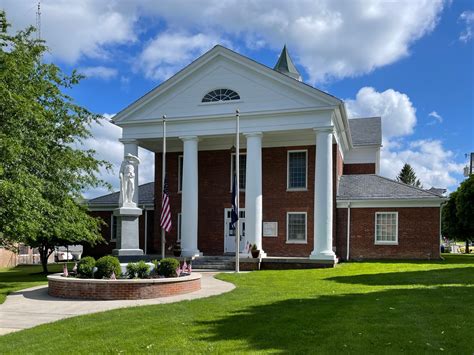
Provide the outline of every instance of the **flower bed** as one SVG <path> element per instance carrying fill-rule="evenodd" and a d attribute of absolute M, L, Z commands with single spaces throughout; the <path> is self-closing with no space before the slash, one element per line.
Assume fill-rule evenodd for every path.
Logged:
<path fill-rule="evenodd" d="M 60 274 L 48 275 L 49 295 L 55 297 L 77 299 L 102 300 L 118 300 L 147 299 L 161 297 L 165 297 L 193 292 L 201 289 L 201 275 L 196 273 L 187 276 L 164 278 L 138 279 L 86 279 L 69 277 L 65 277 Z"/>

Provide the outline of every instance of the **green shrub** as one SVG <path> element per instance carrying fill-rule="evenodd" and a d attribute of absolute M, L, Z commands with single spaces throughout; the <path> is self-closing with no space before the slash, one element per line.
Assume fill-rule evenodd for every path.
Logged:
<path fill-rule="evenodd" d="M 86 278 L 92 278 L 92 271 L 96 264 L 96 260 L 92 257 L 88 256 L 83 258 L 78 262 L 77 268 L 78 276 Z"/>
<path fill-rule="evenodd" d="M 128 263 L 126 267 L 127 272 L 127 276 L 129 279 L 133 279 L 136 277 L 137 277 L 138 268 L 138 264 L 136 263 Z"/>
<path fill-rule="evenodd" d="M 160 261 L 159 269 L 158 271 L 159 275 L 166 277 L 176 277 L 176 270 L 179 266 L 179 261 L 175 259 L 171 258 L 165 258 Z"/>
<path fill-rule="evenodd" d="M 96 264 L 97 270 L 95 277 L 99 279 L 106 278 L 110 278 L 113 272 L 114 272 L 117 278 L 121 275 L 121 269 L 119 259 L 113 256 L 104 256 L 97 260 Z"/>
<path fill-rule="evenodd" d="M 150 272 L 150 266 L 144 261 L 142 260 L 137 263 L 137 274 L 138 278 L 142 279 L 147 278 Z"/>

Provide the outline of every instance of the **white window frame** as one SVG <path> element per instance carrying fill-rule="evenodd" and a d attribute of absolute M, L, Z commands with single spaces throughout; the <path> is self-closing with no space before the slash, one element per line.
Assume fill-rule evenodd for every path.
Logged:
<path fill-rule="evenodd" d="M 114 238 L 114 217 L 117 218 L 117 217 L 113 215 L 113 213 L 111 214 L 110 225 L 110 241 L 112 242 L 116 242 L 117 240 L 117 238 Z M 117 223 L 118 225 L 118 221 L 117 219 Z"/>
<path fill-rule="evenodd" d="M 286 217 L 286 243 L 289 244 L 307 244 L 307 231 L 308 225 L 307 216 L 307 212 L 301 212 L 293 211 L 291 212 L 287 212 Z M 304 214 L 305 218 L 305 240 L 289 240 L 289 215 L 296 215 L 299 214 Z"/>
<path fill-rule="evenodd" d="M 228 191 L 232 192 L 233 178 L 234 160 L 234 156 L 236 156 L 236 153 L 231 153 L 230 179 L 230 190 Z M 240 152 L 239 156 L 243 155 L 247 156 L 247 153 L 245 152 Z M 240 187 L 240 185 L 239 184 L 240 190 L 238 191 L 243 192 L 245 191 L 245 188 Z M 245 186 L 246 184 L 246 176 L 244 176 Z M 238 179 L 239 181 L 239 178 Z"/>
<path fill-rule="evenodd" d="M 181 183 L 182 181 L 181 176 L 182 172 L 181 165 L 181 160 L 183 160 L 183 165 L 184 163 L 184 155 L 178 155 L 178 180 L 177 185 L 178 187 L 177 192 L 180 193 L 182 192 L 182 188 Z M 184 165 L 183 166 L 184 168 Z"/>
<path fill-rule="evenodd" d="M 398 245 L 398 236 L 399 232 L 398 231 L 399 227 L 398 218 L 398 212 L 394 211 L 387 211 L 383 212 L 377 212 L 375 213 L 374 222 L 374 244 L 377 245 Z M 378 215 L 382 215 L 384 214 L 389 214 L 393 215 L 393 213 L 396 217 L 395 222 L 396 220 L 396 228 L 395 241 L 381 241 L 377 240 L 377 217 Z"/>
<path fill-rule="evenodd" d="M 288 150 L 287 153 L 287 191 L 307 191 L 308 189 L 308 150 L 306 149 L 303 149 L 299 150 Z M 305 183 L 305 187 L 301 187 L 295 188 L 290 187 L 289 165 L 290 161 L 290 154 L 293 153 L 300 153 L 302 152 L 306 153 L 305 154 L 306 166 Z"/>
<path fill-rule="evenodd" d="M 177 215 L 177 242 L 181 242 L 181 224 L 182 214 L 180 211 Z"/>

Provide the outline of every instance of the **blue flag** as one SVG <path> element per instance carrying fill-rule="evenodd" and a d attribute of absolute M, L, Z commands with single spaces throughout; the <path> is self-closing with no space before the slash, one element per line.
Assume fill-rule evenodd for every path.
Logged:
<path fill-rule="evenodd" d="M 231 204 L 232 202 L 231 221 L 231 226 L 230 224 L 231 229 L 235 229 L 235 224 L 238 220 L 239 218 L 238 214 L 237 197 L 237 180 L 236 175 L 235 173 L 233 177 L 232 192 L 232 199 Z"/>

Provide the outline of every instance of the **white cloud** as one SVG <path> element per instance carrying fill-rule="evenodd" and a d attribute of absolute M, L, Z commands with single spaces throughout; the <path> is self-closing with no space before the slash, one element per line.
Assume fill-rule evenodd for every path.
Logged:
<path fill-rule="evenodd" d="M 102 168 L 100 172 L 100 177 L 112 185 L 116 192 L 119 188 L 119 180 L 118 175 L 123 156 L 123 146 L 119 139 L 122 135 L 122 129 L 108 121 L 114 114 L 103 114 L 106 120 L 102 120 L 102 124 L 94 123 L 91 127 L 92 137 L 83 142 L 83 147 L 89 149 L 94 149 L 96 152 L 96 159 L 105 160 L 112 164 L 112 171 L 108 172 Z M 154 154 L 151 152 L 139 147 L 139 156 L 141 163 L 139 167 L 139 184 L 154 181 Z M 96 197 L 110 192 L 103 188 L 89 190 L 85 192 L 85 198 L 91 198 Z"/>
<path fill-rule="evenodd" d="M 116 1 L 106 1 L 84 0 L 79 1 L 57 0 L 42 0 L 41 5 L 41 37 L 46 40 L 53 56 L 68 63 L 75 63 L 83 56 L 107 59 L 110 55 L 107 46 L 132 42 L 136 39 L 133 26 L 137 18 L 135 9 L 121 5 Z M 7 12 L 7 18 L 13 25 L 14 30 L 22 29 L 29 25 L 36 25 L 36 1 L 3 0 L 1 6 Z"/>
<path fill-rule="evenodd" d="M 437 122 L 438 123 L 442 123 L 443 121 L 443 117 L 436 112 L 437 111 L 433 111 L 428 114 L 429 117 L 433 117 L 434 119 L 433 121 L 428 124 L 433 124 Z"/>
<path fill-rule="evenodd" d="M 346 105 L 350 117 L 382 116 L 383 146 L 381 152 L 381 175 L 394 179 L 405 163 L 409 163 L 414 169 L 425 188 L 434 186 L 444 188 L 449 187 L 454 188 L 458 181 L 456 176 L 462 173 L 463 164 L 456 163 L 454 153 L 444 148 L 441 140 L 430 140 L 424 139 L 408 140 L 415 131 L 416 125 L 416 110 L 410 99 L 406 94 L 390 89 L 383 92 L 377 92 L 374 88 L 364 87 L 357 93 L 356 98 L 347 100 Z M 429 115 L 441 121 L 441 116 L 434 111 Z"/>
<path fill-rule="evenodd" d="M 434 28 L 444 4 L 442 0 L 437 0 L 382 2 L 373 0 L 355 1 L 309 0 L 277 2 L 268 0 L 256 1 L 212 1 L 187 2 L 185 7 L 178 1 L 160 1 L 155 11 L 166 20 L 170 30 L 186 28 L 191 29 L 195 28 L 204 33 L 218 33 L 243 38 L 249 48 L 263 47 L 280 50 L 286 42 L 292 54 L 308 73 L 312 83 L 367 73 L 377 68 L 394 62 L 408 55 L 410 46 L 416 41 Z"/>
<path fill-rule="evenodd" d="M 68 62 L 74 62 L 83 56 L 99 58 L 110 57 L 110 46 L 136 41 L 139 35 L 158 23 L 165 29 L 150 43 L 146 44 L 140 58 L 146 66 L 145 73 L 156 78 L 168 77 L 183 65 L 219 41 L 239 38 L 250 49 L 266 48 L 279 51 L 286 42 L 294 58 L 306 69 L 311 83 L 359 75 L 389 64 L 409 55 L 411 45 L 434 28 L 444 5 L 443 0 L 404 0 L 385 2 L 373 0 L 347 1 L 321 0 L 280 1 L 266 0 L 257 1 L 247 0 L 208 0 L 183 2 L 174 0 L 106 1 L 84 0 L 80 1 L 52 0 L 42 0 L 42 32 L 52 49 L 53 55 Z M 31 2 L 11 0 L 4 0 L 3 6 L 18 28 L 35 23 L 35 7 Z M 155 57 L 163 67 L 153 63 Z M 241 44 L 233 41 L 234 48 Z"/>
<path fill-rule="evenodd" d="M 346 100 L 346 106 L 351 117 L 362 117 L 381 116 L 384 138 L 389 138 L 407 135 L 413 133 L 417 121 L 415 108 L 407 95 L 391 89 L 381 92 L 377 92 L 373 87 L 363 87 L 358 92 L 355 99 L 350 99 Z"/>
<path fill-rule="evenodd" d="M 465 28 L 463 32 L 461 32 L 459 36 L 459 40 L 463 42 L 467 42 L 471 40 L 473 36 L 474 26 L 474 11 L 465 11 L 460 15 L 459 20 L 465 24 Z"/>
<path fill-rule="evenodd" d="M 221 43 L 223 40 L 215 36 L 205 35 L 201 33 L 194 35 L 190 35 L 182 33 L 165 33 L 160 34 L 146 45 L 139 58 L 138 65 L 144 72 L 147 77 L 159 80 L 167 79 L 174 74 L 180 69 L 202 54 L 210 49 L 215 45 Z"/>
<path fill-rule="evenodd" d="M 118 73 L 117 69 L 103 66 L 97 66 L 93 67 L 87 67 L 79 68 L 79 72 L 83 74 L 88 78 L 97 78 L 107 80 L 111 79 L 117 76 L 119 74 Z"/>
<path fill-rule="evenodd" d="M 405 163 L 409 163 L 412 167 L 425 188 L 436 187 L 444 188 L 457 185 L 458 181 L 455 175 L 461 174 L 464 165 L 455 162 L 453 152 L 444 148 L 441 140 L 416 140 L 402 146 L 404 148 L 397 151 L 383 148 L 381 154 L 381 174 L 394 179 Z"/>

